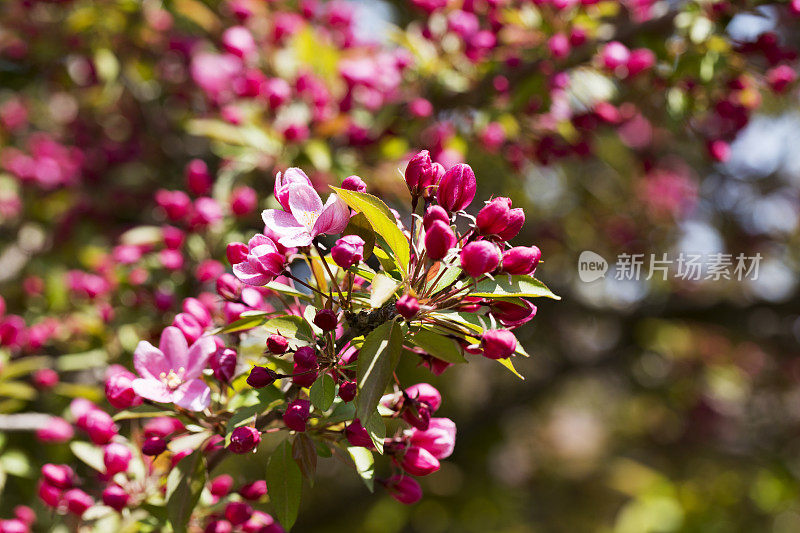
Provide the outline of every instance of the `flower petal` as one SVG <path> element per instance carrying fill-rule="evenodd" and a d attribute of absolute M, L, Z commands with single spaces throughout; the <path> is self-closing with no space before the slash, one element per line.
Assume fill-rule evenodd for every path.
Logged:
<path fill-rule="evenodd" d="M 173 326 L 168 326 L 162 331 L 159 348 L 169 362 L 169 369 L 178 369 L 186 359 L 186 354 L 188 350 L 188 343 L 181 330 Z"/>
<path fill-rule="evenodd" d="M 215 353 L 217 348 L 212 336 L 205 336 L 200 338 L 192 344 L 188 351 L 183 379 L 187 381 L 192 380 L 200 376 L 205 368 L 211 355 Z"/>
<path fill-rule="evenodd" d="M 278 238 L 278 242 L 287 247 L 300 246 L 306 246 L 311 244 L 311 237 L 308 229 L 297 221 L 294 216 L 283 211 L 269 209 L 262 212 L 262 217 L 267 228 L 273 232 Z M 296 242 L 301 244 L 292 244 Z"/>
<path fill-rule="evenodd" d="M 313 237 L 320 234 L 337 234 L 342 232 L 346 227 L 349 222 L 350 216 L 349 209 L 344 201 L 339 198 L 336 194 L 331 194 L 328 199 L 320 217 L 317 220 L 311 233 Z"/>
<path fill-rule="evenodd" d="M 315 223 L 323 211 L 323 206 L 322 201 L 319 195 L 311 186 L 300 184 L 296 184 L 289 190 L 289 204 L 291 208 L 292 215 L 296 221 L 303 225 L 309 230 L 313 228 Z"/>
<path fill-rule="evenodd" d="M 254 264 L 248 261 L 247 261 L 233 265 L 233 272 L 239 280 L 248 285 L 255 286 L 263 286 L 270 282 L 274 277 L 264 272 L 264 271 L 259 264 Z"/>
<path fill-rule="evenodd" d="M 163 403 L 173 403 L 173 393 L 168 389 L 164 383 L 156 379 L 146 378 L 147 379 L 137 378 L 130 383 L 135 393 L 144 398 L 153 401 Z"/>
<path fill-rule="evenodd" d="M 173 400 L 176 405 L 192 411 L 203 411 L 210 403 L 210 389 L 206 383 L 200 379 L 194 379 L 182 385 L 173 392 Z"/>
<path fill-rule="evenodd" d="M 151 378 L 157 380 L 159 375 L 163 372 L 166 373 L 171 369 L 169 361 L 161 351 L 150 343 L 146 341 L 140 341 L 135 350 L 133 358 L 134 367 L 142 378 Z"/>

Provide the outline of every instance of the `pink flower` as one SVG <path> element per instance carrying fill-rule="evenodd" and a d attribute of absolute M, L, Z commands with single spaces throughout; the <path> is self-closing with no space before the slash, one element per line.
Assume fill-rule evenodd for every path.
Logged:
<path fill-rule="evenodd" d="M 286 211 L 268 209 L 261 214 L 267 228 L 276 234 L 281 245 L 288 247 L 309 246 L 315 237 L 321 234 L 333 234 L 342 233 L 349 221 L 349 210 L 346 204 L 334 194 L 330 195 L 324 206 L 318 193 L 311 187 L 310 182 L 304 183 L 308 178 L 298 169 L 289 169 L 284 175 L 276 177 L 276 196 Z"/>
<path fill-rule="evenodd" d="M 447 418 L 431 418 L 428 429 L 423 431 L 415 428 L 411 429 L 408 433 L 411 445 L 425 449 L 429 452 L 437 459 L 443 459 L 449 457 L 452 453 L 455 445 L 456 427 L 453 421 Z"/>
<path fill-rule="evenodd" d="M 246 284 L 256 286 L 263 286 L 270 282 L 284 270 L 285 256 L 279 252 L 275 243 L 269 238 L 261 234 L 257 234 L 249 240 L 247 255 L 239 262 L 233 265 L 233 272 L 239 280 Z"/>
<path fill-rule="evenodd" d="M 210 356 L 216 351 L 216 345 L 211 337 L 202 337 L 189 347 L 185 337 L 177 327 L 169 326 L 162 332 L 160 344 L 158 349 L 146 341 L 141 341 L 134 352 L 134 366 L 141 377 L 133 381 L 134 391 L 143 398 L 162 403 L 174 403 L 189 410 L 198 411 L 205 409 L 210 401 L 210 389 L 200 377 Z"/>

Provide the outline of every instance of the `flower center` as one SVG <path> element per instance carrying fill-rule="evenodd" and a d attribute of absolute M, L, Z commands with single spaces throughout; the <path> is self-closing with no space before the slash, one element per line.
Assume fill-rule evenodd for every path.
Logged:
<path fill-rule="evenodd" d="M 300 223 L 307 227 L 312 227 L 321 214 L 317 211 L 303 211 L 295 215 L 296 219 L 299 219 Z"/>
<path fill-rule="evenodd" d="M 160 373 L 159 378 L 170 390 L 174 390 L 180 386 L 183 382 L 183 375 L 185 372 L 185 367 L 181 367 L 176 371 L 172 368 L 168 373 L 162 372 Z"/>

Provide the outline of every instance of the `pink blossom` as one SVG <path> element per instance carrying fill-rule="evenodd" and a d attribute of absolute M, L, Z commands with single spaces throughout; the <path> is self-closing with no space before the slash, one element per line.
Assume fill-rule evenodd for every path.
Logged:
<path fill-rule="evenodd" d="M 291 247 L 310 245 L 315 237 L 321 234 L 337 234 L 343 232 L 349 221 L 349 210 L 346 204 L 334 194 L 330 195 L 324 206 L 318 193 L 308 184 L 303 182 L 308 179 L 299 169 L 289 169 L 296 171 L 291 173 L 287 170 L 285 175 L 276 177 L 276 196 L 286 211 L 270 209 L 263 211 L 262 216 L 265 224 L 278 238 L 278 242 L 284 246 Z"/>
<path fill-rule="evenodd" d="M 270 282 L 284 270 L 285 256 L 279 252 L 277 247 L 271 239 L 258 233 L 248 241 L 248 253 L 240 262 L 233 264 L 233 270 L 236 277 L 244 283 L 255 286 L 263 286 Z"/>
<path fill-rule="evenodd" d="M 134 352 L 134 366 L 141 377 L 133 381 L 133 387 L 136 393 L 144 398 L 161 403 L 174 403 L 189 410 L 198 411 L 205 409 L 210 401 L 210 389 L 200 377 L 210 356 L 216 351 L 216 346 L 211 337 L 202 337 L 189 347 L 185 337 L 178 328 L 169 325 L 162 333 L 159 349 L 146 341 L 141 341 Z"/>

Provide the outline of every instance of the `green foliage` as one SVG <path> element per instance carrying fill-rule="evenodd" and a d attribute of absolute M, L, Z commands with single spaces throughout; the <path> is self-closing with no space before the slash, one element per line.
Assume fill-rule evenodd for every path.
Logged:
<path fill-rule="evenodd" d="M 302 474 L 300 468 L 293 458 L 292 447 L 288 440 L 284 440 L 271 455 L 266 471 L 265 477 L 269 491 L 271 501 L 279 522 L 285 529 L 290 530 L 296 521 L 299 509 L 302 489 Z"/>

